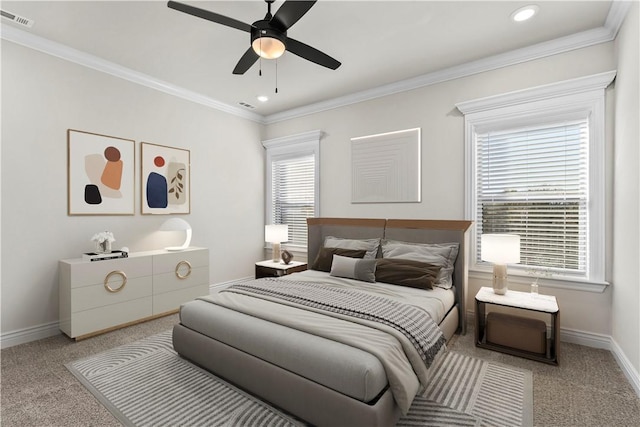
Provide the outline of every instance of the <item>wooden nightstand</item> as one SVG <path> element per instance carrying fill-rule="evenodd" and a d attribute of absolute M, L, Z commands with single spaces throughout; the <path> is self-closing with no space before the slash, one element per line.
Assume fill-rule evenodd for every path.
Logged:
<path fill-rule="evenodd" d="M 475 336 L 476 346 L 555 365 L 558 365 L 559 341 L 559 309 L 556 298 L 550 295 L 540 295 L 510 290 L 504 295 L 495 294 L 491 288 L 482 286 L 475 298 L 476 305 L 475 316 Z M 550 314 L 551 320 L 551 330 L 549 335 L 546 339 L 546 350 L 544 355 L 505 345 L 496 344 L 487 339 L 488 331 L 487 332 L 488 323 L 486 313 L 486 304 L 515 308 L 521 310 Z M 519 327 L 521 332 L 528 333 L 533 330 L 524 322 L 518 322 L 527 319 L 516 316 L 496 316 L 496 322 L 508 322 L 514 320 L 512 327 L 497 323 L 499 331 L 510 330 L 515 334 Z M 505 341 L 509 341 L 508 337 L 504 337 Z"/>
<path fill-rule="evenodd" d="M 255 263 L 255 279 L 266 277 L 279 277 L 293 273 L 307 270 L 307 263 L 292 261 L 286 265 L 280 262 L 274 262 L 271 260 L 266 260 Z"/>

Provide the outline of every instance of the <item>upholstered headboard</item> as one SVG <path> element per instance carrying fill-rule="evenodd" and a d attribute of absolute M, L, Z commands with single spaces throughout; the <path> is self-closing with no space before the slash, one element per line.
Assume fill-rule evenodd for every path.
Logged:
<path fill-rule="evenodd" d="M 459 328 L 462 333 L 466 333 L 466 299 L 468 284 L 468 269 L 469 235 L 468 231 L 473 221 L 455 220 L 416 220 L 390 219 L 386 221 L 384 239 L 397 240 L 416 243 L 444 243 L 455 242 L 459 243 L 459 250 L 457 258 L 454 264 L 453 282 L 455 290 L 459 313 Z"/>
<path fill-rule="evenodd" d="M 469 230 L 473 221 L 459 220 L 422 220 L 400 219 L 371 219 L 349 218 L 309 218 L 307 222 L 308 226 L 308 261 L 312 263 L 321 248 L 326 237 L 331 236 L 356 239 L 381 238 L 416 243 L 444 243 L 455 242 L 459 243 L 459 253 L 454 265 L 453 281 L 459 313 L 459 322 L 461 334 L 466 332 L 466 299 L 468 275 Z"/>
<path fill-rule="evenodd" d="M 308 232 L 308 249 L 307 258 L 310 265 L 316 258 L 318 253 L 322 247 L 325 239 L 328 236 L 356 239 L 383 238 L 386 219 L 334 218 L 307 218 Z"/>

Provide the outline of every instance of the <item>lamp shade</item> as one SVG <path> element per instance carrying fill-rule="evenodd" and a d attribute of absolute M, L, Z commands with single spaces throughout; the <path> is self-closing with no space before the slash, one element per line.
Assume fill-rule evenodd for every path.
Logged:
<path fill-rule="evenodd" d="M 511 234 L 483 234 L 481 237 L 481 256 L 482 260 L 497 264 L 520 263 L 520 236 Z"/>
<path fill-rule="evenodd" d="M 179 218 L 170 218 L 161 225 L 160 230 L 163 231 L 176 231 L 187 230 L 191 229 L 190 224 L 184 220 Z"/>
<path fill-rule="evenodd" d="M 284 224 L 272 224 L 265 226 L 265 241 L 271 243 L 278 243 L 285 242 L 289 240 L 288 235 L 288 225 Z"/>
<path fill-rule="evenodd" d="M 179 251 L 188 248 L 191 240 L 192 233 L 192 229 L 189 223 L 183 219 L 177 218 L 170 218 L 161 225 L 160 230 L 163 231 L 186 231 L 186 238 L 184 242 L 181 246 L 167 247 L 164 249 L 171 251 Z"/>

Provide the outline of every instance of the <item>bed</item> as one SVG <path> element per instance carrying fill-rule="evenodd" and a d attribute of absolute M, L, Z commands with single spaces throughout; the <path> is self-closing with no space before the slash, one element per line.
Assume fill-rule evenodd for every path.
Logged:
<path fill-rule="evenodd" d="M 394 425 L 432 374 L 448 340 L 456 333 L 465 334 L 465 300 L 468 270 L 467 259 L 469 221 L 331 218 L 310 218 L 308 222 L 308 250 L 309 270 L 276 279 L 262 279 L 236 285 L 213 296 L 199 298 L 183 305 L 180 311 L 180 323 L 173 329 L 173 346 L 180 355 L 253 394 L 311 424 L 319 426 L 381 426 Z M 451 259 L 448 272 L 445 267 L 421 263 L 424 249 L 430 255 L 435 248 Z M 417 278 L 406 272 L 424 271 L 427 267 L 431 270 Z M 409 320 L 398 328 L 396 317 Z M 422 289 L 425 280 L 431 284 L 432 289 Z"/>

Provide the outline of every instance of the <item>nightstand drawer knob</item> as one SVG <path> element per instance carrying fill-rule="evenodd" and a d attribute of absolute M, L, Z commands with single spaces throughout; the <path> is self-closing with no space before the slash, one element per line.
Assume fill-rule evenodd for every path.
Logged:
<path fill-rule="evenodd" d="M 104 286 L 106 290 L 112 293 L 118 292 L 122 290 L 125 286 L 127 282 L 127 278 L 126 274 L 122 271 L 110 271 L 112 272 L 108 273 L 104 280 Z M 121 285 L 117 288 L 113 288 L 109 285 L 109 281 L 114 275 L 118 275 L 122 277 L 122 281 Z"/>
<path fill-rule="evenodd" d="M 185 279 L 189 277 L 192 271 L 192 267 L 190 263 L 188 261 L 182 260 L 184 261 L 181 261 L 177 264 L 175 269 L 175 273 L 178 279 Z"/>

